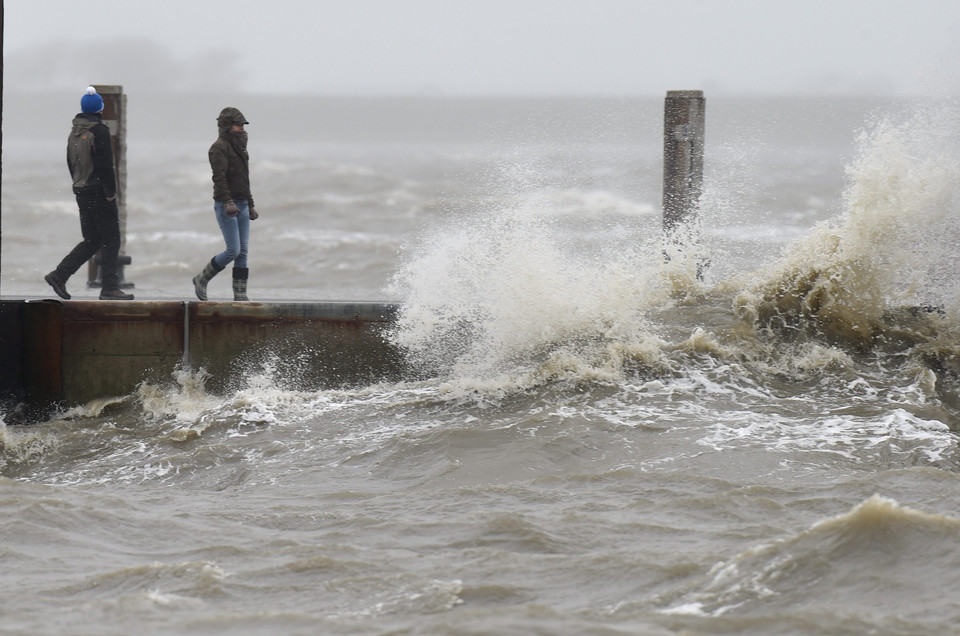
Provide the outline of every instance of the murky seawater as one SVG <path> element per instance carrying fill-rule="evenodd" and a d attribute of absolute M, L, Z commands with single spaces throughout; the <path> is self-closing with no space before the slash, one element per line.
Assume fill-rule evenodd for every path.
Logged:
<path fill-rule="evenodd" d="M 334 634 L 959 634 L 960 605 L 948 591 L 960 584 L 960 362 L 957 216 L 960 211 L 957 114 L 936 104 L 883 104 L 858 100 L 727 101 L 708 98 L 706 178 L 699 238 L 664 260 L 659 229 L 661 105 L 657 100 L 422 102 L 252 99 L 240 106 L 250 121 L 253 188 L 260 212 L 251 248 L 251 297 L 260 300 L 389 299 L 403 304 L 392 338 L 405 349 L 418 377 L 366 386 L 306 388 L 277 360 L 257 359 L 226 393 L 207 390 L 203 369 L 191 369 L 24 427 L 9 409 L 0 428 L 0 547 L 3 633 Z M 221 243 L 210 209 L 206 151 L 214 133 L 189 118 L 168 138 L 145 123 L 157 118 L 130 103 L 127 275 L 140 298 L 191 298 L 190 280 Z M 4 129 L 2 293 L 6 296 L 49 296 L 41 278 L 80 235 L 56 134 L 11 138 Z M 227 299 L 229 280 L 213 279 L 211 299 Z M 78 275 L 69 284 L 76 297 L 95 296 Z M 303 128 L 306 113 L 324 115 Z"/>

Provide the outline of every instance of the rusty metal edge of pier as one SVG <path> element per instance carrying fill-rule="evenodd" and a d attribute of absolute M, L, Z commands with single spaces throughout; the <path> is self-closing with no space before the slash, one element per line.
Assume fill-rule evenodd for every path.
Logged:
<path fill-rule="evenodd" d="M 249 372 L 274 372 L 277 381 L 298 389 L 331 387 L 398 379 L 406 372 L 402 354 L 385 336 L 399 312 L 397 303 L 375 301 L 283 302 L 249 302 L 45 300 L 0 299 L 0 396 L 8 414 L 12 403 L 21 411 L 44 412 L 53 407 L 81 405 L 94 399 L 130 395 L 143 383 L 171 383 L 178 369 L 204 370 L 207 389 L 213 392 L 233 390 Z"/>

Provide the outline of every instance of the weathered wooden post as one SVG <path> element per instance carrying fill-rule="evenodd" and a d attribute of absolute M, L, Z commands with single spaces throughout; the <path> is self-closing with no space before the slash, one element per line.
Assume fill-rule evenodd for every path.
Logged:
<path fill-rule="evenodd" d="M 116 175 L 117 187 L 117 200 L 121 240 L 117 266 L 117 270 L 120 286 L 126 288 L 134 287 L 134 283 L 126 282 L 124 278 L 124 266 L 131 263 L 131 257 L 126 255 L 126 222 L 127 218 L 126 197 L 126 98 L 121 85 L 92 85 L 104 100 L 104 108 L 102 114 L 102 121 L 110 130 Z M 101 286 L 98 253 L 88 264 L 88 288 Z"/>
<path fill-rule="evenodd" d="M 663 227 L 667 238 L 671 238 L 676 231 L 690 221 L 695 219 L 702 189 L 704 148 L 705 102 L 702 91 L 696 90 L 667 91 L 664 113 L 664 166 L 663 189 Z"/>

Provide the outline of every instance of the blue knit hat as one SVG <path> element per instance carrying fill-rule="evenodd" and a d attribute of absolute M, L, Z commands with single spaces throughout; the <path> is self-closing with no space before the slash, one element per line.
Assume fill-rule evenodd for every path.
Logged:
<path fill-rule="evenodd" d="M 93 86 L 89 86 L 86 90 L 86 94 L 81 99 L 81 109 L 83 113 L 100 113 L 104 108 L 104 103 L 102 97 L 98 94 Z"/>

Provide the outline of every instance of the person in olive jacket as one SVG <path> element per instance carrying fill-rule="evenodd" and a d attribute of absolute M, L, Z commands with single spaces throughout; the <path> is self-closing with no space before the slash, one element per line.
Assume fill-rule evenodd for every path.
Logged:
<path fill-rule="evenodd" d="M 213 277 L 225 268 L 229 263 L 233 262 L 233 292 L 235 301 L 247 301 L 247 283 L 249 274 L 248 255 L 250 222 L 258 217 L 250 189 L 249 166 L 249 156 L 247 150 L 247 133 L 243 127 L 249 123 L 238 108 L 226 107 L 220 113 L 217 119 L 219 136 L 209 149 L 208 156 L 212 171 L 214 209 L 216 218 L 225 241 L 225 250 L 214 256 L 198 275 L 192 279 L 196 295 L 202 301 L 207 301 L 207 285 Z"/>

